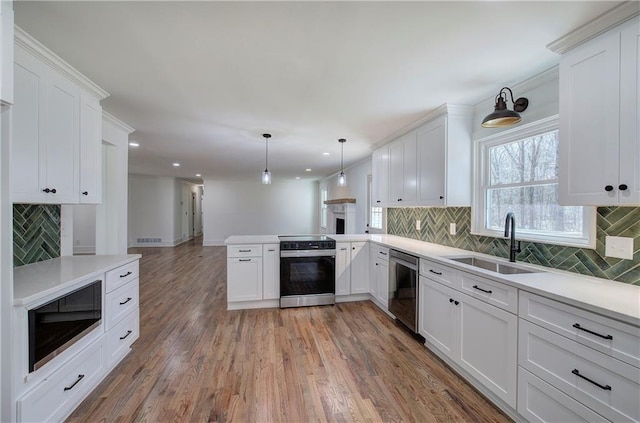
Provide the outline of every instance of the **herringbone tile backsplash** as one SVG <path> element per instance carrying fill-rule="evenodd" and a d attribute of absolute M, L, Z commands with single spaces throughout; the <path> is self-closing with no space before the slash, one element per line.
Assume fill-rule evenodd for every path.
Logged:
<path fill-rule="evenodd" d="M 46 260 L 60 256 L 60 205 L 13 204 L 13 235 L 14 257 L 14 267 Z"/>
<path fill-rule="evenodd" d="M 522 242 L 522 252 L 517 255 L 517 261 L 526 262 L 622 282 L 640 285 L 640 207 L 598 207 L 597 212 L 597 244 L 595 250 L 538 243 Z M 387 208 L 387 233 L 501 257 L 508 257 L 509 240 L 504 239 L 472 235 L 470 231 L 471 225 L 471 208 L 467 207 L 457 208 Z M 621 236 L 634 238 L 634 260 L 627 260 L 605 257 L 605 236 Z M 449 225 L 453 221 L 457 226 L 457 235 L 449 235 Z M 421 220 L 421 231 L 415 230 L 415 219 Z"/>

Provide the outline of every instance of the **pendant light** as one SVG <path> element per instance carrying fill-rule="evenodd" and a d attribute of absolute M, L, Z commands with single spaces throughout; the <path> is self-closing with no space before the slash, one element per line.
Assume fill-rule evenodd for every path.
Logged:
<path fill-rule="evenodd" d="M 268 141 L 270 137 L 271 139 L 271 134 L 266 133 L 262 135 L 265 139 L 265 169 L 262 174 L 262 184 L 271 184 L 271 173 L 268 169 Z"/>
<path fill-rule="evenodd" d="M 524 112 L 528 106 L 528 99 L 523 97 L 519 98 L 514 101 L 512 91 L 507 87 L 503 87 L 495 99 L 494 112 L 488 115 L 484 118 L 481 126 L 487 128 L 495 128 L 509 126 L 517 123 L 521 121 L 520 112 Z M 513 111 L 507 109 L 506 101 L 508 100 L 505 89 L 509 92 L 513 106 Z"/>
<path fill-rule="evenodd" d="M 339 175 L 338 181 L 338 185 L 341 186 L 346 186 L 346 176 L 344 173 L 343 163 L 344 149 L 344 144 L 346 141 L 346 139 L 340 139 L 338 140 L 341 145 L 341 171 Z"/>

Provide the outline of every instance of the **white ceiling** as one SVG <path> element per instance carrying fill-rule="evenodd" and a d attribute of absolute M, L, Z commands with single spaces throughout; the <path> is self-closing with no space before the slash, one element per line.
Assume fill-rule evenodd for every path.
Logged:
<path fill-rule="evenodd" d="M 137 129 L 130 137 L 141 146 L 130 150 L 129 172 L 192 178 L 199 172 L 204 178 L 259 179 L 265 160 L 263 132 L 273 134 L 269 146 L 269 167 L 275 179 L 318 179 L 340 170 L 340 138 L 345 138 L 344 155 L 345 167 L 370 155 L 374 144 L 445 103 L 472 105 L 495 95 L 502 86 L 528 78 L 558 63 L 559 57 L 545 48 L 547 44 L 620 3 L 607 1 L 533 2 L 516 1 L 426 2 L 178 2 L 17 1 L 14 5 L 17 24 L 111 94 L 102 104 L 105 110 Z"/>

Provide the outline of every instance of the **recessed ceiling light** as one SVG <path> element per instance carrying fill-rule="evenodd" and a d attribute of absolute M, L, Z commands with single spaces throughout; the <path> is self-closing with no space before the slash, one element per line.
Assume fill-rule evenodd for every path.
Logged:
<path fill-rule="evenodd" d="M 328 152 L 321 153 L 325 156 L 329 156 L 331 154 L 329 152 Z"/>
<path fill-rule="evenodd" d="M 308 168 L 304 170 L 307 172 L 311 172 L 312 169 Z"/>
<path fill-rule="evenodd" d="M 139 147 L 139 143 L 135 142 L 129 142 L 129 144 L 128 142 L 129 146 L 134 147 Z"/>
<path fill-rule="evenodd" d="M 295 177 L 296 180 L 300 180 L 300 177 Z"/>
<path fill-rule="evenodd" d="M 201 174 L 197 173 L 199 174 L 196 174 L 196 177 L 201 177 Z"/>
<path fill-rule="evenodd" d="M 174 167 L 179 167 L 180 165 L 180 163 L 176 163 L 178 162 L 174 163 L 173 164 Z"/>

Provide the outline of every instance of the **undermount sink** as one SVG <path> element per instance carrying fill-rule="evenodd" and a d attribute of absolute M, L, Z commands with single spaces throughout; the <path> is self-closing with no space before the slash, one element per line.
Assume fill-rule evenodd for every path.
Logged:
<path fill-rule="evenodd" d="M 517 274 L 536 273 L 540 272 L 533 270 L 524 269 L 507 264 L 483 259 L 476 257 L 456 257 L 450 259 L 457 262 L 469 265 L 502 274 Z"/>

